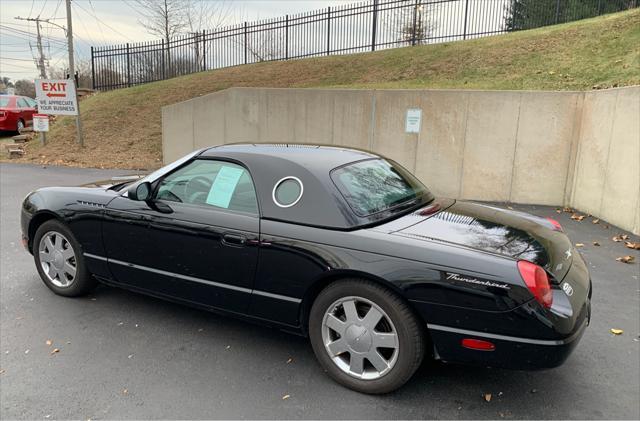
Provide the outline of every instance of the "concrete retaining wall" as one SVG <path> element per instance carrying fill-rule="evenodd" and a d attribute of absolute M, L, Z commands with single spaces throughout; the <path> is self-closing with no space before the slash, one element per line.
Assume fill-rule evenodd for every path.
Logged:
<path fill-rule="evenodd" d="M 640 131 L 639 125 L 640 86 L 593 92 L 468 91 L 454 90 L 350 90 L 233 88 L 162 108 L 164 162 L 170 162 L 196 148 L 235 142 L 316 143 L 342 145 L 372 150 L 396 160 L 413 172 L 438 195 L 488 201 L 574 206 L 636 233 L 640 232 Z M 405 115 L 408 108 L 422 108 L 422 123 L 420 133 L 405 133 Z"/>

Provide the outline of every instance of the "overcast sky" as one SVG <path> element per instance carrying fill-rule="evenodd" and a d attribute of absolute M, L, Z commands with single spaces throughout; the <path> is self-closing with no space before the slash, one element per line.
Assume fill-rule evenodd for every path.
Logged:
<path fill-rule="evenodd" d="M 33 58 L 37 56 L 35 22 L 15 20 L 15 16 L 47 19 L 61 26 L 66 26 L 66 13 L 64 0 L 0 0 L 0 75 L 16 80 L 24 78 L 31 79 L 39 75 Z M 157 36 L 149 35 L 139 23 L 142 10 L 136 4 L 135 0 L 72 0 L 74 43 L 77 59 L 86 60 L 90 58 L 90 45 L 104 45 L 157 39 Z M 226 4 L 231 10 L 227 23 L 232 24 L 248 20 L 262 19 L 322 8 L 333 5 L 350 3 L 344 0 L 227 0 Z M 65 35 L 62 29 L 50 24 L 43 24 L 45 52 L 51 67 L 66 67 L 67 53 Z"/>

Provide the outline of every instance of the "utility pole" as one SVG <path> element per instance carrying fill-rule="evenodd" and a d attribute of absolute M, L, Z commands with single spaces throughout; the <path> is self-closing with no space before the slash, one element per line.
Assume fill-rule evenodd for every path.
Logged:
<path fill-rule="evenodd" d="M 46 79 L 47 77 L 46 75 L 45 60 L 42 43 L 41 32 L 41 22 L 48 22 L 48 19 L 32 18 L 22 18 L 18 16 L 14 18 L 17 20 L 31 21 L 36 22 L 37 36 L 37 47 L 39 56 L 37 60 L 37 66 L 40 72 L 41 79 Z"/>
<path fill-rule="evenodd" d="M 71 0 L 65 0 L 66 6 L 68 51 L 69 71 L 70 77 L 73 81 L 74 85 L 76 80 L 75 75 L 74 55 L 73 40 L 72 18 L 71 5 Z M 78 144 L 82 147 L 84 146 L 79 102 L 77 98 L 77 83 L 76 86 L 76 100 L 78 108 L 78 113 L 76 116 L 77 140 Z"/>

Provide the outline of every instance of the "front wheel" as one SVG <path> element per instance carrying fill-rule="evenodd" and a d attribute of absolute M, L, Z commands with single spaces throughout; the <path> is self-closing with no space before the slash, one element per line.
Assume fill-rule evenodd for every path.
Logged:
<path fill-rule="evenodd" d="M 58 295 L 73 297 L 83 295 L 90 292 L 98 283 L 87 270 L 81 247 L 67 226 L 56 220 L 49 220 L 41 225 L 37 230 L 34 237 L 33 250 L 34 258 L 38 272 L 45 285 Z"/>
<path fill-rule="evenodd" d="M 343 385 L 360 392 L 375 394 L 388 393 L 400 387 L 409 380 L 421 363 L 424 355 L 424 335 L 420 322 L 404 300 L 391 291 L 373 282 L 354 279 L 341 281 L 331 284 L 321 292 L 315 301 L 310 312 L 309 329 L 310 340 L 315 354 L 322 366 L 334 380 Z"/>

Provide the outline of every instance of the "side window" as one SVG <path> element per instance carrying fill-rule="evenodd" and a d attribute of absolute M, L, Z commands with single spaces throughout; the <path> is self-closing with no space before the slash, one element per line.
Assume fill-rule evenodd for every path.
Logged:
<path fill-rule="evenodd" d="M 203 159 L 197 159 L 167 176 L 160 182 L 155 199 L 185 203 L 254 214 L 258 215 L 258 209 L 255 189 L 249 173 L 244 167 L 228 162 Z"/>
<path fill-rule="evenodd" d="M 20 108 L 29 108 L 29 104 L 27 102 L 24 98 L 18 98 L 17 102 L 17 106 Z"/>
<path fill-rule="evenodd" d="M 25 99 L 27 103 L 30 108 L 36 108 L 37 104 L 37 103 L 34 99 L 30 98 L 25 98 Z"/>

